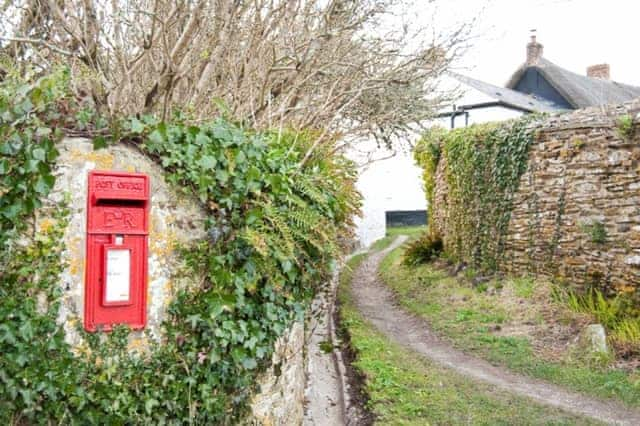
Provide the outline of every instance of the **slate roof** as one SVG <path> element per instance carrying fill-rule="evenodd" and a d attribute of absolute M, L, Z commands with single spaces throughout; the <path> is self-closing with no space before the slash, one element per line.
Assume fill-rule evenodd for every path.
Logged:
<path fill-rule="evenodd" d="M 507 88 L 497 86 L 455 73 L 451 72 L 451 76 L 463 83 L 485 94 L 490 97 L 507 105 L 529 112 L 551 112 L 565 109 L 545 99 L 543 99 Z"/>
<path fill-rule="evenodd" d="M 612 104 L 619 104 L 640 97 L 640 87 L 628 85 L 608 80 L 588 77 L 571 72 L 541 57 L 536 65 L 522 65 L 512 76 L 507 85 L 509 89 L 514 89 L 528 68 L 536 68 L 553 87 L 575 108 Z"/>

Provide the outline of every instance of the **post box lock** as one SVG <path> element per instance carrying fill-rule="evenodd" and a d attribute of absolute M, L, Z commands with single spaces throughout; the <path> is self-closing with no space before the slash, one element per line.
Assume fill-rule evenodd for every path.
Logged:
<path fill-rule="evenodd" d="M 148 228 L 150 202 L 149 179 L 147 175 L 134 173 L 91 171 L 88 178 L 87 219 L 84 324 L 87 331 L 109 330 L 116 324 L 126 324 L 135 329 L 143 328 L 146 323 Z"/>

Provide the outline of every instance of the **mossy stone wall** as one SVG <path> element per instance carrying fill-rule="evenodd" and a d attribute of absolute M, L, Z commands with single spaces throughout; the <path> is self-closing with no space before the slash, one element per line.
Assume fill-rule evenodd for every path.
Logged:
<path fill-rule="evenodd" d="M 149 237 L 147 327 L 140 331 L 132 331 L 129 335 L 129 350 L 143 352 L 163 341 L 161 326 L 170 302 L 178 289 L 197 284 L 202 277 L 187 274 L 176 247 L 205 238 L 205 212 L 198 201 L 182 194 L 165 182 L 163 169 L 133 146 L 114 144 L 104 149 L 94 150 L 92 142 L 86 139 L 66 138 L 56 146 L 60 152 L 55 169 L 56 181 L 54 188 L 44 201 L 46 207 L 66 202 L 70 211 L 69 222 L 64 233 L 63 271 L 58 283 L 64 294 L 57 320 L 63 325 L 67 342 L 72 345 L 77 356 L 84 356 L 88 348 L 77 329 L 83 322 L 87 185 L 88 172 L 95 169 L 146 173 L 150 176 L 151 186 L 150 232 Z M 272 366 L 260 379 L 261 390 L 252 400 L 253 419 L 258 424 L 298 424 L 302 422 L 304 391 L 304 326 L 296 322 L 276 344 Z M 53 218 L 41 215 L 37 219 L 36 226 L 41 229 L 55 225 Z M 41 212 L 52 210 L 45 208 Z"/>
<path fill-rule="evenodd" d="M 522 177 L 515 198 L 506 245 L 507 261 L 503 263 L 506 270 L 513 273 L 530 272 L 546 275 L 578 286 L 595 286 L 618 292 L 638 292 L 640 285 L 640 128 L 640 100 L 626 105 L 587 109 L 548 118 L 538 130 L 536 140 L 530 150 L 527 170 Z M 625 129 L 623 123 L 630 121 L 634 123 L 631 128 Z"/>
<path fill-rule="evenodd" d="M 534 123 L 534 139 L 529 151 L 526 169 L 514 194 L 511 214 L 506 232 L 504 252 L 497 265 L 500 270 L 513 274 L 540 274 L 582 288 L 596 287 L 612 293 L 638 293 L 640 289 L 640 100 L 622 105 L 596 107 L 553 116 Z M 450 193 L 447 181 L 447 161 L 442 155 L 435 171 L 435 186 L 433 196 L 433 213 L 429 223 L 433 231 L 442 236 L 445 243 L 455 240 L 450 218 L 453 213 L 448 209 Z"/>

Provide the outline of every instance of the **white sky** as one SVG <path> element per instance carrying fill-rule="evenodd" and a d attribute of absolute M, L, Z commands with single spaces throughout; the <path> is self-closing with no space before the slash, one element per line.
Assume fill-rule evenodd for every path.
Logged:
<path fill-rule="evenodd" d="M 537 29 L 537 40 L 544 45 L 544 57 L 562 67 L 580 74 L 585 74 L 587 66 L 600 63 L 610 63 L 612 80 L 640 86 L 640 1 L 636 0 L 443 0 L 437 2 L 436 18 L 439 23 L 453 25 L 460 20 L 468 20 L 478 17 L 479 21 L 474 31 L 475 36 L 471 47 L 461 60 L 457 70 L 461 73 L 502 87 L 514 71 L 524 62 L 531 29 Z"/>

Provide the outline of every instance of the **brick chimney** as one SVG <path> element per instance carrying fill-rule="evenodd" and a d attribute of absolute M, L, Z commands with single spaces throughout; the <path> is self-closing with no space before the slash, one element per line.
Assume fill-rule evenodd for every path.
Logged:
<path fill-rule="evenodd" d="M 587 67 L 587 76 L 593 78 L 597 78 L 606 80 L 610 80 L 610 68 L 609 64 L 598 64 Z"/>
<path fill-rule="evenodd" d="M 539 60 L 543 55 L 543 45 L 537 42 L 535 32 L 535 30 L 532 30 L 531 41 L 527 45 L 527 51 L 526 66 L 532 66 L 537 64 Z"/>

